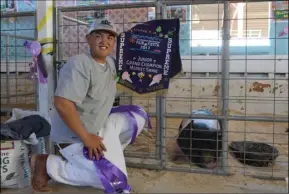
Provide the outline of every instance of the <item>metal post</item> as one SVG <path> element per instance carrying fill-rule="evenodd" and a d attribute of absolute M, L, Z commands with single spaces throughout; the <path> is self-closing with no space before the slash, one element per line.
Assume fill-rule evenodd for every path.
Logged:
<path fill-rule="evenodd" d="M 49 0 L 45 1 L 39 1 L 38 3 L 37 16 L 37 23 L 38 41 L 42 43 L 42 48 L 46 50 L 53 50 L 53 2 L 52 0 Z M 52 102 L 51 103 L 52 98 L 54 82 L 53 75 L 53 58 L 50 54 L 42 52 L 45 64 L 46 64 L 48 73 L 48 84 L 43 84 L 39 83 L 39 95 L 40 109 L 39 111 L 47 115 L 51 106 Z"/>
<path fill-rule="evenodd" d="M 37 82 L 36 81 L 34 90 L 35 96 L 35 97 L 34 101 L 36 105 L 37 109 L 35 110 L 40 110 L 39 95 L 38 90 L 39 92 L 39 83 Z M 35 39 L 32 41 L 36 41 L 38 36 L 37 29 L 37 16 L 35 12 L 34 19 L 34 35 L 33 39 Z"/>
<path fill-rule="evenodd" d="M 156 160 L 160 160 L 161 158 L 162 153 L 161 152 L 161 144 L 162 140 L 161 133 L 161 118 L 162 114 L 161 109 L 161 96 L 156 96 Z M 159 0 L 157 0 L 156 3 L 156 9 L 155 7 L 156 13 L 156 19 L 160 19 L 162 17 L 161 14 L 161 5 Z M 161 162 L 162 164 L 162 161 Z"/>
<path fill-rule="evenodd" d="M 58 22 L 62 22 L 58 24 L 62 26 L 63 26 L 63 19 L 66 19 L 64 20 L 75 22 L 77 24 L 85 25 L 90 26 L 89 23 L 78 20 L 67 16 L 63 15 L 61 11 L 59 14 L 60 15 L 61 13 L 61 17 L 58 17 L 62 19 Z"/>
<path fill-rule="evenodd" d="M 9 77 L 10 73 L 9 64 L 9 60 L 8 56 L 9 58 L 8 52 L 9 54 L 9 36 L 5 36 L 6 43 L 5 41 L 6 47 L 6 88 L 7 92 L 6 90 L 7 94 L 6 92 L 7 100 L 7 104 L 10 105 L 10 82 Z"/>
<path fill-rule="evenodd" d="M 160 163 L 162 169 L 164 169 L 166 165 L 165 160 L 166 147 L 165 142 L 165 135 L 166 137 L 165 130 L 165 119 L 164 112 L 165 114 L 164 103 L 164 97 L 160 95 L 156 97 L 156 112 L 157 126 L 156 130 L 157 130 L 156 144 L 157 148 L 157 160 L 161 160 Z M 161 0 L 157 0 L 156 3 L 156 19 L 163 19 L 165 18 L 164 11 L 165 10 L 163 1 Z"/>
<path fill-rule="evenodd" d="M 54 19 L 54 26 L 55 32 L 54 30 L 55 38 L 55 42 L 54 46 L 55 50 L 54 55 L 55 71 L 54 76 L 55 74 L 55 85 L 54 83 L 55 88 L 54 89 L 56 90 L 58 78 L 59 73 L 59 69 L 60 63 L 58 62 L 63 60 L 62 49 L 60 48 L 63 48 L 63 41 L 62 37 L 63 33 L 63 18 L 64 20 L 63 14 L 62 12 L 57 9 L 59 8 L 55 8 L 55 15 L 56 17 Z"/>
<path fill-rule="evenodd" d="M 165 114 L 165 97 L 163 96 L 161 96 L 160 100 L 159 104 L 160 102 L 161 126 L 160 130 L 161 134 L 160 136 L 161 144 L 161 165 L 162 169 L 165 169 L 166 167 L 166 154 L 167 156 L 166 149 L 166 118 L 164 114 Z M 160 6 L 161 8 L 161 18 L 159 19 L 167 19 L 167 9 L 166 5 L 163 0 L 161 0 Z"/>
<path fill-rule="evenodd" d="M 222 114 L 224 117 L 221 121 L 223 129 L 222 132 L 222 158 L 221 163 L 222 171 L 226 174 L 228 174 L 228 147 L 227 149 L 228 143 L 228 122 L 229 94 L 229 89 L 228 91 L 229 83 L 229 70 L 230 40 L 230 9 L 229 11 L 230 6 L 230 2 L 226 1 L 224 3 L 224 14 L 223 31 L 222 58 L 222 83 L 221 87 L 222 95 L 221 94 L 222 100 Z"/>
<path fill-rule="evenodd" d="M 36 39 L 34 37 L 32 37 L 34 38 L 20 35 L 11 34 L 3 32 L 1 32 L 1 36 L 9 37 L 22 40 L 29 40 L 33 41 Z"/>
<path fill-rule="evenodd" d="M 68 12 L 83 11 L 103 10 L 118 9 L 122 8 L 123 9 L 136 8 L 151 7 L 155 6 L 155 4 L 152 0 L 151 2 L 146 2 L 128 3 L 122 3 L 108 4 L 96 5 L 98 4 L 84 6 L 78 7 L 80 6 L 68 6 L 58 7 L 58 9 L 62 12 Z M 161 0 L 157 0 L 155 1 L 159 1 Z"/>
<path fill-rule="evenodd" d="M 42 54 L 48 73 L 48 84 L 43 84 L 39 82 L 39 87 L 38 91 L 39 95 L 39 111 L 49 117 L 49 111 L 53 108 L 52 104 L 54 89 L 54 75 L 53 56 L 50 54 L 53 50 L 53 16 L 54 18 L 53 11 L 53 0 L 48 0 L 44 1 L 38 1 L 37 12 L 37 26 L 38 40 L 42 45 Z M 49 146 L 47 150 L 51 151 L 51 145 L 49 140 L 47 139 L 46 145 Z M 39 150 L 42 151 L 44 150 Z"/>

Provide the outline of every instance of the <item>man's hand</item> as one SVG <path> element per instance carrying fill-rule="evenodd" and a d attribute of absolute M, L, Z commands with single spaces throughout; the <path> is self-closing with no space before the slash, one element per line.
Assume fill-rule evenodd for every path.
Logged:
<path fill-rule="evenodd" d="M 103 143 L 102 144 L 102 139 L 101 137 L 94 134 L 88 134 L 83 140 L 84 145 L 88 148 L 89 154 L 89 158 L 92 159 L 92 156 L 95 155 L 96 159 L 99 160 L 99 154 L 104 157 L 103 151 L 106 151 L 106 149 Z"/>
<path fill-rule="evenodd" d="M 73 102 L 61 97 L 55 96 L 54 102 L 56 109 L 58 112 L 60 116 L 65 123 L 82 141 L 87 148 L 88 148 L 90 160 L 92 157 L 93 153 L 98 161 L 99 159 L 99 154 L 104 155 L 102 151 L 106 151 L 106 149 L 102 142 L 102 138 L 96 135 L 88 133 L 85 128 L 84 128 L 81 120 Z"/>

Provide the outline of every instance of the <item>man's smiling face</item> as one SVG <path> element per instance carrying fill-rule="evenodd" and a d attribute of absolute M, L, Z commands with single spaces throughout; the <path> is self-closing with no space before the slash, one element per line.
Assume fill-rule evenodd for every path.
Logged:
<path fill-rule="evenodd" d="M 91 32 L 87 37 L 87 41 L 90 47 L 90 49 L 92 56 L 102 61 L 103 59 L 105 62 L 106 57 L 110 55 L 112 52 L 115 44 L 116 38 L 114 35 L 109 32 L 105 31 L 93 31 L 95 32 Z"/>

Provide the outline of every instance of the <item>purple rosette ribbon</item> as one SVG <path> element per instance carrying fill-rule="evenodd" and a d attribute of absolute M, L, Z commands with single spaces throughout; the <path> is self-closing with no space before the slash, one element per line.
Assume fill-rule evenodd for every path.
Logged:
<path fill-rule="evenodd" d="M 138 127 L 136 119 L 132 113 L 130 112 L 134 112 L 138 114 L 144 118 L 145 118 L 146 122 L 147 122 L 148 126 L 149 129 L 153 129 L 152 128 L 149 116 L 140 106 L 134 105 L 120 105 L 122 106 L 113 107 L 111 110 L 110 114 L 115 113 L 126 113 L 128 114 L 128 118 L 129 120 L 132 124 L 133 128 L 133 132 L 130 144 L 132 144 L 135 140 L 137 135 L 138 129 Z"/>
<path fill-rule="evenodd" d="M 100 179 L 104 187 L 105 193 L 121 193 L 125 190 L 129 191 L 132 189 L 131 188 L 128 184 L 126 175 L 117 167 L 109 161 L 106 159 L 100 156 L 100 158 L 98 161 L 94 155 L 92 159 L 92 162 L 93 160 L 95 166 L 98 170 Z M 88 149 L 85 146 L 83 149 L 83 153 L 86 158 L 89 159 Z"/>
<path fill-rule="evenodd" d="M 35 69 L 37 70 L 39 77 L 39 79 L 40 83 L 45 84 L 47 84 L 48 81 L 47 80 L 44 76 L 40 69 L 39 68 L 39 60 L 37 59 L 41 52 L 41 44 L 37 41 L 29 42 L 26 40 L 23 45 L 24 45 L 24 47 L 30 51 L 33 57 L 33 61 L 35 65 Z"/>

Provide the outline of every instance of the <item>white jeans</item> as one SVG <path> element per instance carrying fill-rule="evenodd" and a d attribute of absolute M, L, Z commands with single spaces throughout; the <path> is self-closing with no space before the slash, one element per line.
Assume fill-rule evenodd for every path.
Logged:
<path fill-rule="evenodd" d="M 54 181 L 66 184 L 78 186 L 90 186 L 101 189 L 104 189 L 99 177 L 98 172 L 93 162 L 85 158 L 82 153 L 83 145 L 82 143 L 73 143 L 73 144 L 61 150 L 60 151 L 67 161 L 58 156 L 54 155 L 49 155 L 47 162 L 47 172 Z M 104 127 L 101 131 L 99 135 L 103 138 L 103 142 L 107 149 L 107 150 L 104 154 L 106 159 L 115 165 L 127 176 L 127 172 L 123 152 L 124 148 L 130 143 L 132 135 L 132 128 L 127 117 L 127 114 L 121 113 L 112 113 L 109 117 Z M 138 131 L 137 135 L 143 130 L 146 122 L 145 118 L 133 112 L 131 112 L 134 116 L 137 122 L 138 127 Z M 58 143 L 64 143 L 62 142 L 55 142 Z"/>

